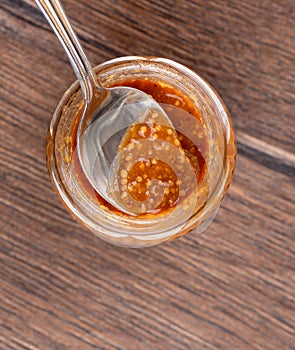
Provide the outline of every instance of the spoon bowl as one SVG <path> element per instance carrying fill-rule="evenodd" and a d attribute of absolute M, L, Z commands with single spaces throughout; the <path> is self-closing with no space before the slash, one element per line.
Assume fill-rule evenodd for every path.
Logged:
<path fill-rule="evenodd" d="M 119 166 L 114 166 L 115 159 L 117 158 L 118 151 L 123 139 L 131 127 L 146 122 L 149 117 L 153 114 L 153 121 L 158 124 L 173 128 L 173 125 L 159 104 L 155 103 L 155 100 L 148 95 L 136 89 L 122 86 L 120 87 L 104 89 L 103 100 L 101 92 L 95 90 L 91 102 L 85 105 L 79 124 L 77 132 L 77 146 L 78 154 L 83 171 L 91 185 L 101 196 L 118 209 L 128 214 L 135 215 L 136 213 L 121 205 L 112 194 L 114 182 L 112 180 L 114 173 L 118 170 Z"/>

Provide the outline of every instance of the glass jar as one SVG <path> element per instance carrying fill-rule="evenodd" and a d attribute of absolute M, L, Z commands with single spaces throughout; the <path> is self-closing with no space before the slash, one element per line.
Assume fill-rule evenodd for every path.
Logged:
<path fill-rule="evenodd" d="M 210 85 L 201 77 L 186 67 L 170 60 L 161 58 L 133 57 L 123 57 L 108 61 L 94 68 L 103 86 L 108 87 L 121 84 L 125 81 L 137 79 L 155 81 L 172 87 L 188 98 L 200 115 L 207 141 L 208 148 L 204 155 L 206 164 L 206 175 L 198 185 L 195 201 L 191 207 L 189 216 L 184 217 L 176 210 L 161 216 L 154 215 L 142 216 L 132 216 L 120 212 L 101 199 L 92 187 L 83 177 L 75 147 L 75 135 L 79 118 L 83 108 L 83 99 L 79 83 L 75 82 L 66 92 L 59 103 L 55 111 L 50 124 L 47 141 L 47 163 L 51 179 L 60 198 L 72 215 L 86 227 L 104 240 L 121 246 L 132 247 L 142 247 L 151 246 L 183 235 L 193 230 L 197 233 L 204 231 L 213 219 L 228 188 L 234 171 L 236 150 L 234 133 L 231 121 L 226 108 L 220 98 Z"/>

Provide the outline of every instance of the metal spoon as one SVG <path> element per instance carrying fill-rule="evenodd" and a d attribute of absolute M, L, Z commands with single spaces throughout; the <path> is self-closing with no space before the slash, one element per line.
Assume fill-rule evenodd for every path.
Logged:
<path fill-rule="evenodd" d="M 172 127 L 171 121 L 159 105 L 150 97 L 146 94 L 133 88 L 123 87 L 106 88 L 102 86 L 83 50 L 80 43 L 65 14 L 61 4 L 58 0 L 35 0 L 57 36 L 65 50 L 76 75 L 80 83 L 84 99 L 84 110 L 79 124 L 77 138 L 77 145 L 80 162 L 84 172 L 91 184 L 97 192 L 109 202 L 119 209 L 132 214 L 120 206 L 111 195 L 109 180 L 113 162 L 116 157 L 120 143 L 126 131 L 132 124 L 144 121 L 146 115 L 150 115 L 156 111 L 158 123 Z"/>

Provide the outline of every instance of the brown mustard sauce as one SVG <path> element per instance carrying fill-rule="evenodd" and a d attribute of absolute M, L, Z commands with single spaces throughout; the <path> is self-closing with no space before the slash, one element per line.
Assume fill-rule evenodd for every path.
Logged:
<path fill-rule="evenodd" d="M 132 87 L 142 91 L 153 97 L 161 106 L 172 121 L 174 128 L 154 122 L 149 122 L 137 124 L 130 127 L 119 148 L 128 150 L 120 164 L 118 171 L 119 201 L 127 200 L 125 204 L 136 202 L 143 203 L 137 212 L 139 213 L 142 207 L 142 215 L 154 215 L 163 214 L 178 205 L 180 200 L 192 193 L 193 187 L 201 183 L 206 173 L 206 163 L 205 158 L 208 151 L 208 143 L 201 117 L 190 100 L 180 92 L 173 88 L 158 82 L 146 80 L 128 80 L 119 85 Z M 73 130 L 72 141 L 72 164 L 76 174 L 85 191 L 104 208 L 118 214 L 121 213 L 101 197 L 93 188 L 85 176 L 80 165 L 76 150 L 76 140 L 77 128 L 80 116 L 78 116 Z M 167 144 L 173 144 L 172 151 L 165 154 L 165 159 L 158 159 L 154 157 L 148 157 L 133 159 L 133 149 L 142 146 L 141 140 L 161 140 Z M 192 185 L 190 178 L 183 176 L 179 178 L 174 170 L 176 166 L 184 175 L 193 169 L 197 183 Z M 157 192 L 152 185 L 154 181 L 162 181 L 161 193 Z M 171 167 L 171 162 L 176 159 L 172 153 L 178 151 L 177 164 Z M 132 167 L 127 171 L 127 164 L 132 160 Z"/>

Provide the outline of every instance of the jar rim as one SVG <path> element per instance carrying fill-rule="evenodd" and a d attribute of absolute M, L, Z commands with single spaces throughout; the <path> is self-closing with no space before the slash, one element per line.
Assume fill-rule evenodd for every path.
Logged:
<path fill-rule="evenodd" d="M 225 136 L 225 143 L 228 143 L 233 136 L 232 126 L 229 115 L 225 106 L 218 94 L 208 82 L 198 74 L 181 64 L 166 58 L 133 56 L 125 56 L 123 57 L 115 58 L 102 63 L 95 67 L 94 69 L 96 73 L 101 72 L 110 67 L 114 67 L 121 64 L 126 64 L 129 62 L 151 62 L 157 64 L 166 65 L 176 70 L 190 79 L 197 81 L 203 88 L 206 93 L 212 100 L 225 124 L 229 123 L 231 127 L 227 128 L 224 128 Z M 49 126 L 49 133 L 54 141 L 54 132 L 63 107 L 67 104 L 72 96 L 80 90 L 80 86 L 78 81 L 74 81 L 66 91 L 59 102 L 56 108 Z M 62 185 L 56 178 L 56 172 L 59 170 L 54 168 L 54 164 L 51 163 L 52 159 L 48 159 L 50 174 L 59 194 L 71 213 L 83 223 L 88 219 L 71 202 L 64 192 Z M 214 200 L 215 196 L 222 196 L 225 190 L 226 184 L 230 182 L 233 170 L 230 167 L 227 157 L 226 148 L 224 154 L 225 170 L 224 175 L 215 192 L 210 201 L 207 203 L 206 208 L 198 219 L 201 219 L 207 215 L 215 204 Z M 162 232 L 141 232 L 139 236 L 143 237 L 158 235 L 166 235 L 167 233 L 165 228 Z M 193 224 L 192 222 L 181 223 L 181 229 Z M 134 235 L 138 236 L 139 232 L 136 231 L 127 233 L 131 236 Z M 126 232 L 117 231 L 117 232 L 126 236 Z M 54 153 L 52 148 L 51 158 Z M 86 226 L 91 226 L 89 222 Z M 95 231 L 95 226 L 91 228 Z M 115 233 L 114 228 L 111 233 Z M 100 229 L 104 231 L 105 227 Z"/>

